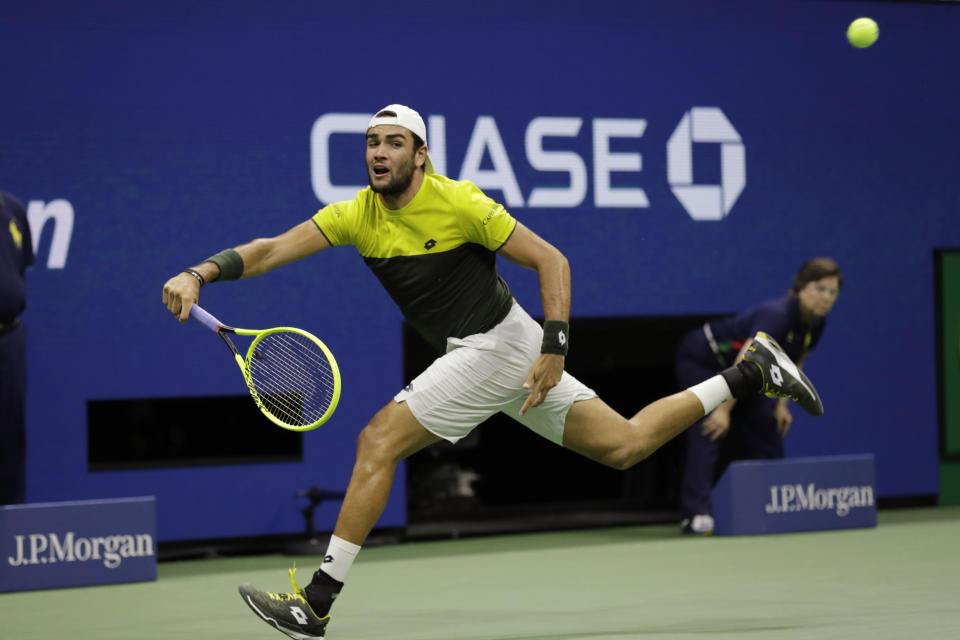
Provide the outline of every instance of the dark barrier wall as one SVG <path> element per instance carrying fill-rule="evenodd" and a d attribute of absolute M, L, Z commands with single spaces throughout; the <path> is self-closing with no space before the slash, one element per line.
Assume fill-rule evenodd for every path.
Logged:
<path fill-rule="evenodd" d="M 243 394 L 242 381 L 220 342 L 196 322 L 180 327 L 160 305 L 161 285 L 171 274 L 225 247 L 283 231 L 311 216 L 325 201 L 351 197 L 365 182 L 361 136 L 366 117 L 391 101 L 409 104 L 426 116 L 434 163 L 450 177 L 471 179 L 568 256 L 573 268 L 573 316 L 588 317 L 723 313 L 783 294 L 801 261 L 818 253 L 837 257 L 847 282 L 820 347 L 807 364 L 827 407 L 822 420 L 798 415 L 787 443 L 790 456 L 874 452 L 880 497 L 938 493 L 933 274 L 933 248 L 960 245 L 957 133 L 960 129 L 957 72 L 960 7 L 941 4 L 795 1 L 562 2 L 398 3 L 240 2 L 4 2 L 0 14 L 3 103 L 0 121 L 0 184 L 29 203 L 39 262 L 29 274 L 29 500 L 40 501 L 156 495 L 161 541 L 302 531 L 292 493 L 305 486 L 345 487 L 356 436 L 368 418 L 402 386 L 401 317 L 352 248 L 336 249 L 258 279 L 204 288 L 201 303 L 229 323 L 247 327 L 298 325 L 319 333 L 341 360 L 345 391 L 334 419 L 303 439 L 303 462 L 88 471 L 87 401 Z M 874 47 L 856 51 L 844 39 L 847 23 L 868 14 L 880 23 L 881 37 Z M 535 316 L 541 312 L 534 273 L 502 265 L 516 296 Z M 402 473 L 381 524 L 402 525 L 405 519 Z M 317 513 L 317 527 L 332 527 L 336 504 L 326 504 Z"/>

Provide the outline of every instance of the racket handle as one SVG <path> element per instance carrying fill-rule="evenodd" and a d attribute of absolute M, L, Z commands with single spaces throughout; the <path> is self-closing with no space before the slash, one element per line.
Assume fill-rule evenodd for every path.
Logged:
<path fill-rule="evenodd" d="M 222 324 L 212 315 L 200 307 L 198 304 L 194 303 L 191 308 L 190 313 L 191 317 L 195 319 L 214 332 L 218 332 Z"/>

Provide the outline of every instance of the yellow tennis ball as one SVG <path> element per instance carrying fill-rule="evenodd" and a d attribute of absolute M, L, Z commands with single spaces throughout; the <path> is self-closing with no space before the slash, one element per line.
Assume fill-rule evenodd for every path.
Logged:
<path fill-rule="evenodd" d="M 858 48 L 865 48 L 870 46 L 878 39 L 879 31 L 877 23 L 873 19 L 866 17 L 862 17 L 852 21 L 847 30 L 847 37 L 851 45 Z"/>

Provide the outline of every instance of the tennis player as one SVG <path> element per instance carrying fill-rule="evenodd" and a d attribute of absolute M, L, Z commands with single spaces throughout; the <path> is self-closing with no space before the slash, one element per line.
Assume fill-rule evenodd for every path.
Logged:
<path fill-rule="evenodd" d="M 417 111 L 394 103 L 373 115 L 366 130 L 366 161 L 369 185 L 352 200 L 330 204 L 306 221 L 276 237 L 261 239 L 224 251 L 170 279 L 163 287 L 163 304 L 184 323 L 205 282 L 252 277 L 335 246 L 353 245 L 413 326 L 437 349 L 440 357 L 376 413 L 359 435 L 354 470 L 323 562 L 306 588 L 300 589 L 291 568 L 292 593 L 268 593 L 246 583 L 240 586 L 241 597 L 260 618 L 292 638 L 324 638 L 332 605 L 359 550 L 385 507 L 398 462 L 441 438 L 456 443 L 490 415 L 502 411 L 550 441 L 618 470 L 631 467 L 728 399 L 761 393 L 792 398 L 811 414 L 822 414 L 822 404 L 812 385 L 773 341 L 760 334 L 742 361 L 684 391 L 653 402 L 628 419 L 615 412 L 590 389 L 563 370 L 569 343 L 570 269 L 563 254 L 519 222 L 474 185 L 435 174 L 428 154 L 426 127 Z M 496 268 L 496 254 L 537 272 L 545 321 L 541 328 L 515 300 Z"/>

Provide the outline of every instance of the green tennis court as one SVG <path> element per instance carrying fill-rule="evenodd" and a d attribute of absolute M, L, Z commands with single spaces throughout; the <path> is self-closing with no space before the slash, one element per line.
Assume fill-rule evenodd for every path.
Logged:
<path fill-rule="evenodd" d="M 674 526 L 629 527 L 403 544 L 366 549 L 360 555 L 335 609 L 327 640 L 555 640 L 651 638 L 937 638 L 960 637 L 960 507 L 881 512 L 878 528 L 768 536 L 694 539 L 681 537 Z M 82 640 L 199 638 L 280 639 L 282 635 L 254 617 L 237 595 L 236 585 L 247 580 L 269 590 L 288 591 L 286 567 L 295 559 L 305 583 L 319 558 L 273 555 L 160 563 L 157 582 L 7 594 L 0 596 L 0 627 L 4 638 Z"/>

